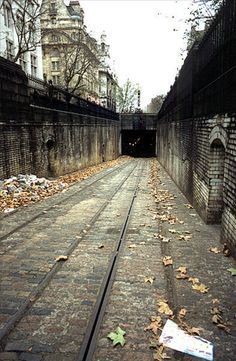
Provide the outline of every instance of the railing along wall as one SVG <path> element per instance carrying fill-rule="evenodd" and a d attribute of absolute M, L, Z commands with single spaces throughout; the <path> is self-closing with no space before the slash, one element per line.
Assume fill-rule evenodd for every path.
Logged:
<path fill-rule="evenodd" d="M 194 44 L 187 57 L 181 69 L 179 74 L 169 92 L 158 115 L 159 119 L 175 120 L 184 119 L 195 117 L 212 116 L 216 114 L 236 113 L 236 0 L 224 0 L 221 8 L 207 31 L 200 42 Z"/>
<path fill-rule="evenodd" d="M 33 105 L 64 111 L 71 112 L 98 117 L 115 120 L 119 120 L 119 114 L 111 110 L 89 101 L 67 91 L 59 87 L 52 84 L 28 75 L 28 80 L 30 96 L 30 103 Z"/>

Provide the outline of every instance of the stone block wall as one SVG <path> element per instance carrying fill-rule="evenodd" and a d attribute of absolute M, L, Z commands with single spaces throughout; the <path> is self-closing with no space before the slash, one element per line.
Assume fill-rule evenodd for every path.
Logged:
<path fill-rule="evenodd" d="M 41 176 L 57 176 L 108 160 L 118 158 L 119 127 L 119 123 L 115 121 L 88 116 L 75 114 L 58 112 L 37 108 L 33 108 L 29 114 L 29 118 L 23 123 L 13 122 L 0 124 L 0 178 L 4 178 L 21 173 L 32 173 Z"/>
<path fill-rule="evenodd" d="M 75 171 L 82 168 L 100 163 L 104 161 L 117 158 L 119 154 L 119 143 L 120 125 L 119 121 L 92 116 L 34 106 L 29 104 L 28 87 L 27 78 L 19 66 L 4 59 L 0 58 L 0 179 L 6 178 L 21 173 L 26 174 L 35 174 L 39 176 L 52 177 Z"/>
<path fill-rule="evenodd" d="M 236 121 L 235 117 L 221 116 L 214 116 L 216 117 L 189 120 L 175 121 L 160 120 L 157 124 L 157 149 L 158 159 L 202 217 L 208 223 L 222 223 L 222 241 L 228 243 L 235 256 L 236 254 Z"/>

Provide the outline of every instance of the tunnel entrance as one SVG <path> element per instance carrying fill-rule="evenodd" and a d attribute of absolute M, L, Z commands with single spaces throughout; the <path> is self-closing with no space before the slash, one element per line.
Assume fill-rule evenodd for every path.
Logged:
<path fill-rule="evenodd" d="M 154 130 L 122 130 L 121 132 L 122 146 L 122 155 L 129 155 L 135 157 L 154 157 L 156 154 L 156 131 Z"/>

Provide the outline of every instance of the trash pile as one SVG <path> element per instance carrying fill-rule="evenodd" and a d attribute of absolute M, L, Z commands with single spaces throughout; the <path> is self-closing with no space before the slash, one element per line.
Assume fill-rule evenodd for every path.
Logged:
<path fill-rule="evenodd" d="M 18 176 L 14 176 L 10 178 L 4 180 L 0 180 L 0 212 L 7 213 L 14 211 L 18 207 L 27 205 L 31 203 L 37 202 L 50 196 L 54 194 L 62 191 L 66 189 L 69 185 L 63 182 L 59 179 L 55 181 L 51 181 L 44 178 L 39 178 L 35 175 L 27 175 L 19 174 Z"/>

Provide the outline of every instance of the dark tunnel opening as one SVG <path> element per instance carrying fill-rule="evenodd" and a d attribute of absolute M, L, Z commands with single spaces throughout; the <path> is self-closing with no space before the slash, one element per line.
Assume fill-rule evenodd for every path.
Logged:
<path fill-rule="evenodd" d="M 129 155 L 135 157 L 154 157 L 156 154 L 156 131 L 154 130 L 122 130 L 121 134 L 122 144 L 122 155 Z"/>

